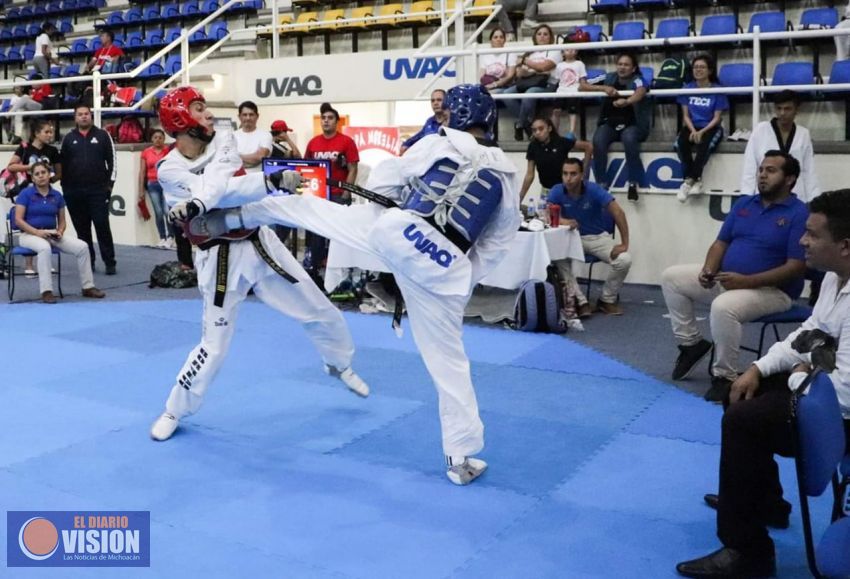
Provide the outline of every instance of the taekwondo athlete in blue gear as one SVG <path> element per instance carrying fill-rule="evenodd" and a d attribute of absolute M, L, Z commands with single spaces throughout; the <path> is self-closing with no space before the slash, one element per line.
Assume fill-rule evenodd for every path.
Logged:
<path fill-rule="evenodd" d="M 151 427 L 151 438 L 161 441 L 171 438 L 181 418 L 199 410 L 206 391 L 224 360 L 234 333 L 238 310 L 251 288 L 262 302 L 301 323 L 308 337 L 322 356 L 327 372 L 343 381 L 350 390 L 363 397 L 369 394 L 368 386 L 350 369 L 355 346 L 343 317 L 271 231 L 266 226 L 221 240 L 199 240 L 195 262 L 198 272 L 198 283 L 204 305 L 202 338 L 182 367 L 167 399 L 164 412 Z M 176 139 L 175 147 L 159 164 L 158 175 L 171 209 L 170 216 L 179 221 L 221 207 L 229 207 L 266 197 L 267 191 L 262 173 L 245 175 L 232 131 L 214 131 L 213 118 L 200 92 L 191 87 L 177 87 L 161 100 L 159 114 L 162 127 Z M 296 173 L 284 173 L 280 178 L 287 182 L 301 182 Z"/>
<path fill-rule="evenodd" d="M 396 202 L 399 207 L 387 208 L 373 203 L 349 206 L 336 205 L 311 195 L 272 197 L 205 219 L 199 226 L 214 234 L 243 225 L 250 227 L 277 222 L 297 226 L 379 257 L 394 275 L 407 307 L 409 322 L 417 345 L 438 392 L 443 445 L 449 479 L 456 484 L 467 484 L 483 473 L 487 463 L 473 456 L 484 448 L 483 428 L 462 340 L 463 312 L 475 285 L 504 257 L 521 221 L 517 169 L 488 138 L 496 118 L 495 103 L 485 88 L 475 85 L 460 85 L 448 90 L 443 106 L 450 111 L 449 124 L 438 133 L 424 137 L 401 157 L 384 161 L 371 172 L 367 188 Z"/>

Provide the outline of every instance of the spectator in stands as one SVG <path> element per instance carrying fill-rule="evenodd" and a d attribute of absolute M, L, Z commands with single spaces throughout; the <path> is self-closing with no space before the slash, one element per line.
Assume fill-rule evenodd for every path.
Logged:
<path fill-rule="evenodd" d="M 110 30 L 100 30 L 99 35 L 101 46 L 96 50 L 84 69 L 83 73 L 88 74 L 96 69 L 102 73 L 114 72 L 120 58 L 125 56 L 124 50 L 114 44 L 114 33 Z"/>
<path fill-rule="evenodd" d="M 610 193 L 597 184 L 586 180 L 583 163 L 578 158 L 567 158 L 562 165 L 562 182 L 549 191 L 549 203 L 561 206 L 561 223 L 579 230 L 584 253 L 611 265 L 611 270 L 604 284 L 596 309 L 608 315 L 622 315 L 623 311 L 618 302 L 620 290 L 631 266 L 632 259 L 629 253 L 629 230 L 625 213 Z M 564 281 L 572 278 L 571 260 L 566 259 L 554 261 Z M 591 309 L 585 296 L 577 289 L 578 317 L 590 316 Z M 613 237 L 606 223 L 609 219 L 613 221 L 620 235 L 619 244 Z"/>
<path fill-rule="evenodd" d="M 834 40 L 836 48 L 836 61 L 850 59 L 850 35 L 834 36 Z M 844 11 L 844 15 L 841 21 L 837 24 L 836 29 L 838 30 L 842 30 L 850 27 L 850 1 Z"/>
<path fill-rule="evenodd" d="M 569 129 L 565 136 L 575 139 L 575 135 L 577 116 L 577 99 L 568 97 L 568 95 L 577 93 L 582 85 L 588 84 L 586 68 L 583 62 L 578 59 L 578 51 L 573 48 L 566 48 L 562 53 L 562 61 L 555 67 L 555 83 L 551 89 L 561 97 L 554 100 L 552 118 L 555 129 L 560 133 L 560 123 L 562 111 L 566 110 L 569 115 Z"/>
<path fill-rule="evenodd" d="M 592 159 L 592 145 L 585 141 L 576 141 L 574 136 L 571 138 L 559 136 L 550 118 L 546 117 L 536 117 L 532 124 L 532 139 L 526 152 L 527 168 L 520 192 L 520 202 L 524 199 L 535 177 L 535 171 L 539 172 L 539 180 L 542 188 L 541 197 L 545 199 L 549 191 L 552 187 L 562 183 L 562 165 L 574 148 L 578 148 L 584 152 L 585 163 Z"/>
<path fill-rule="evenodd" d="M 52 145 L 54 138 L 54 129 L 52 123 L 44 119 L 36 119 L 31 125 L 32 129 L 30 141 L 22 143 L 15 151 L 9 161 L 7 168 L 11 173 L 24 173 L 28 180 L 22 184 L 21 189 L 31 184 L 32 178 L 32 170 L 36 162 L 46 162 L 51 171 L 51 180 L 55 182 L 61 175 L 61 163 L 59 163 L 59 150 Z M 25 256 L 25 276 L 34 277 L 36 273 L 32 256 Z"/>
<path fill-rule="evenodd" d="M 170 234 L 169 223 L 167 219 L 167 209 L 162 188 L 157 179 L 157 164 L 170 152 L 171 148 L 165 145 L 165 132 L 158 128 L 151 132 L 151 145 L 143 150 L 140 156 L 139 179 L 139 202 L 145 201 L 145 192 L 147 192 L 153 208 L 155 223 L 160 240 L 156 247 L 163 249 L 171 249 L 175 248 L 174 239 Z"/>
<path fill-rule="evenodd" d="M 14 96 L 11 98 L 9 112 L 12 113 L 22 111 L 27 111 L 29 112 L 42 110 L 43 106 L 40 102 L 34 99 L 32 93 L 33 85 L 17 85 L 13 87 Z M 20 114 L 14 117 L 14 128 L 13 130 L 11 122 L 8 129 L 8 138 L 11 144 L 20 143 L 23 132 L 23 118 Z"/>
<path fill-rule="evenodd" d="M 696 302 L 711 304 L 710 325 L 715 355 L 712 371 L 712 387 L 705 395 L 706 401 L 721 402 L 728 396 L 730 385 L 738 378 L 738 360 L 743 324 L 766 315 L 788 310 L 802 291 L 805 271 L 804 254 L 799 242 L 803 234 L 808 213 L 805 205 L 791 192 L 800 173 L 800 165 L 795 158 L 778 150 L 767 151 L 759 170 L 759 194 L 741 197 L 732 207 L 716 239 L 709 249 L 704 264 L 679 265 L 667 268 L 662 275 L 662 290 L 680 352 L 672 373 L 673 380 L 685 379 L 701 359 L 711 351 L 712 343 L 703 339 L 697 327 L 694 306 Z"/>
<path fill-rule="evenodd" d="M 805 331 L 819 330 L 833 337 L 838 343 L 835 371 L 829 374 L 841 405 L 846 442 L 850 448 L 850 336 L 850 234 L 850 189 L 826 192 L 810 203 L 805 235 L 800 242 L 804 249 L 808 266 L 827 272 L 823 282 L 822 299 L 815 306 L 812 316 L 783 341 L 776 344 L 734 382 L 727 407 L 722 420 L 721 452 L 719 464 L 719 493 L 704 496 L 704 500 L 717 511 L 717 535 L 722 543 L 722 548 L 704 557 L 678 564 L 677 572 L 688 577 L 766 577 L 775 575 L 775 549 L 766 527 L 788 528 L 791 504 L 784 500 L 774 455 L 793 456 L 795 444 L 791 428 L 791 390 L 799 387 L 812 366 L 809 357 L 796 351 L 791 345 Z"/>
<path fill-rule="evenodd" d="M 677 103 L 681 106 L 684 124 L 680 130 L 676 145 L 679 158 L 682 165 L 684 179 L 677 196 L 679 202 L 685 202 L 688 196 L 702 193 L 702 176 L 704 168 L 710 156 L 723 138 L 722 114 L 730 108 L 727 97 L 721 94 L 700 94 L 677 96 Z M 694 80 L 684 85 L 686 89 L 704 89 L 719 86 L 714 59 L 705 53 L 694 57 L 691 65 Z"/>
<path fill-rule="evenodd" d="M 648 137 L 650 128 L 652 103 L 647 98 L 648 87 L 640 71 L 637 57 L 631 53 L 619 54 L 616 62 L 617 72 L 608 73 L 601 85 L 582 84 L 579 90 L 586 91 L 604 92 L 608 97 L 603 104 L 599 118 L 598 127 L 593 137 L 594 155 L 594 173 L 596 182 L 607 190 L 611 184 L 611 178 L 607 172 L 608 150 L 612 142 L 621 140 L 625 151 L 628 186 L 628 200 L 637 201 L 639 197 L 638 185 L 642 182 L 644 170 L 640 156 L 640 143 Z M 618 93 L 622 90 L 635 91 L 625 98 Z"/>
<path fill-rule="evenodd" d="M 338 181 L 344 181 L 352 184 L 356 182 L 359 159 L 359 152 L 355 143 L 351 138 L 338 132 L 339 112 L 328 103 L 321 103 L 320 112 L 322 134 L 317 135 L 310 140 L 305 151 L 305 159 L 320 159 L 329 160 L 331 165 L 331 177 Z M 311 255 L 310 263 L 304 266 L 315 279 L 320 276 L 319 272 L 327 256 L 327 240 L 320 236 L 307 232 L 307 244 Z M 336 187 L 331 187 L 331 201 L 346 205 L 351 203 L 351 194 Z"/>
<path fill-rule="evenodd" d="M 547 93 L 555 80 L 553 76 L 557 65 L 562 59 L 561 52 L 557 50 L 533 51 L 522 54 L 517 60 L 516 77 L 515 84 L 503 91 L 504 94 Z M 531 125 L 537 105 L 536 99 L 511 99 L 505 101 L 505 107 L 515 116 L 515 140 L 522 141 L 524 137 L 524 132 L 531 136 Z M 554 33 L 548 25 L 543 24 L 534 29 L 533 45 L 549 45 L 555 42 Z"/>
<path fill-rule="evenodd" d="M 269 156 L 273 158 L 288 159 L 301 159 L 302 155 L 300 150 L 296 144 L 290 137 L 288 133 L 292 131 L 284 120 L 275 120 L 271 126 L 271 133 L 273 140 L 272 149 Z"/>
<path fill-rule="evenodd" d="M 93 125 L 91 109 L 87 104 L 77 104 L 74 108 L 75 128 L 65 135 L 60 148 L 60 161 L 62 165 L 61 183 L 70 216 L 78 237 L 88 244 L 92 267 L 94 271 L 95 255 L 91 231 L 93 224 L 107 275 L 116 275 L 116 263 L 114 246 L 109 220 L 109 203 L 116 176 L 116 154 L 112 140 L 106 131 Z"/>
<path fill-rule="evenodd" d="M 510 14 L 516 12 L 523 12 L 523 17 L 521 24 L 521 28 L 536 29 L 539 25 L 537 21 L 538 11 L 538 0 L 497 0 L 497 3 L 501 5 L 502 9 L 497 16 L 499 22 L 499 26 L 511 36 L 515 36 L 514 28 L 510 18 Z"/>
<path fill-rule="evenodd" d="M 516 53 L 501 53 L 499 54 L 484 54 L 479 57 L 479 64 L 480 84 L 484 85 L 490 93 L 497 93 L 502 92 L 513 83 L 515 78 L 517 57 Z M 489 40 L 491 48 L 503 48 L 506 42 L 506 33 L 503 28 L 497 27 L 490 32 Z"/>
<path fill-rule="evenodd" d="M 240 127 L 235 133 L 238 152 L 243 162 L 243 167 L 250 172 L 261 171 L 261 160 L 270 155 L 273 144 L 273 139 L 270 132 L 257 128 L 257 122 L 259 117 L 257 105 L 251 101 L 243 101 L 238 108 Z"/>
<path fill-rule="evenodd" d="M 756 178 L 761 160 L 768 150 L 779 150 L 795 157 L 799 161 L 801 172 L 793 190 L 802 202 L 809 202 L 821 192 L 814 164 L 814 156 L 812 143 L 809 132 L 805 127 L 796 124 L 795 120 L 800 104 L 799 96 L 793 91 L 785 90 L 774 97 L 774 117 L 769 121 L 764 121 L 758 124 L 748 142 L 744 155 L 744 165 L 741 178 L 740 191 L 747 196 L 755 191 Z"/>
<path fill-rule="evenodd" d="M 36 72 L 41 75 L 42 79 L 50 79 L 50 66 L 54 59 L 52 53 L 51 37 L 56 31 L 54 24 L 47 22 L 42 25 L 41 30 L 35 41 L 35 53 L 33 57 L 32 64 Z"/>
<path fill-rule="evenodd" d="M 433 114 L 432 116 L 428 118 L 422 128 L 415 134 L 406 140 L 401 144 L 400 151 L 401 156 L 408 149 L 425 136 L 437 133 L 441 127 L 447 124 L 449 116 L 449 111 L 443 108 L 443 102 L 445 97 L 446 91 L 442 89 L 435 89 L 430 96 L 430 102 Z"/>
<path fill-rule="evenodd" d="M 19 194 L 15 202 L 15 222 L 21 230 L 20 245 L 36 252 L 40 291 L 43 303 L 56 304 L 56 298 L 53 292 L 51 269 L 52 248 L 56 247 L 63 253 L 73 254 L 76 258 L 82 287 L 82 296 L 90 298 L 103 298 L 105 294 L 94 286 L 89 254 L 86 243 L 76 238 L 66 235 L 65 202 L 61 194 L 50 185 L 51 177 L 51 169 L 45 161 L 37 161 L 31 169 L 33 184 Z"/>

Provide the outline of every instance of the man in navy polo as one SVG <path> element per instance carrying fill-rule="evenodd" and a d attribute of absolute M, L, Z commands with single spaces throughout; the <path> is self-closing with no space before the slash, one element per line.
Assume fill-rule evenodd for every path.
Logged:
<path fill-rule="evenodd" d="M 551 188 L 548 197 L 549 203 L 561 206 L 562 223 L 578 229 L 585 254 L 592 255 L 611 266 L 611 270 L 603 286 L 596 309 L 608 315 L 622 315 L 623 311 L 617 302 L 619 292 L 631 267 L 632 259 L 629 253 L 629 232 L 626 217 L 622 209 L 607 190 L 596 184 L 585 180 L 582 160 L 570 157 L 565 160 L 562 166 L 562 183 Z M 566 283 L 572 282 L 571 259 L 553 261 Z M 579 317 L 585 317 L 592 312 L 587 299 L 575 285 Z M 612 235 L 614 223 L 620 235 L 619 244 Z"/>
<path fill-rule="evenodd" d="M 662 273 L 662 289 L 680 352 L 672 374 L 674 380 L 684 379 L 711 349 L 712 343 L 703 339 L 697 327 L 694 306 L 695 302 L 711 304 L 710 324 L 715 350 L 712 385 L 704 397 L 711 402 L 721 402 L 728 396 L 731 384 L 740 375 L 737 366 L 743 324 L 766 315 L 788 310 L 802 291 L 805 268 L 804 251 L 799 242 L 804 232 L 808 211 L 805 205 L 791 192 L 800 173 L 800 164 L 795 158 L 778 150 L 767 151 L 759 167 L 758 194 L 741 197 L 733 206 L 716 239 L 709 249 L 704 264 L 672 266 Z"/>

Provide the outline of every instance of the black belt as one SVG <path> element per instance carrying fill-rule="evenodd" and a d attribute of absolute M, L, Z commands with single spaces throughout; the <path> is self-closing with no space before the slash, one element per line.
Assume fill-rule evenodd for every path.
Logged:
<path fill-rule="evenodd" d="M 438 226 L 432 215 L 422 218 L 440 232 L 465 255 L 470 250 L 472 243 L 464 237 L 462 233 L 458 230 L 450 223 L 446 223 L 444 227 Z"/>
<path fill-rule="evenodd" d="M 223 307 L 226 292 L 229 267 L 229 253 L 231 240 L 223 239 L 214 239 L 199 245 L 200 249 L 206 250 L 216 246 L 220 246 L 217 258 L 214 303 L 215 307 Z M 246 240 L 251 242 L 261 259 L 276 273 L 292 284 L 299 283 L 297 279 L 283 269 L 265 249 L 259 237 L 259 229 L 250 235 Z"/>

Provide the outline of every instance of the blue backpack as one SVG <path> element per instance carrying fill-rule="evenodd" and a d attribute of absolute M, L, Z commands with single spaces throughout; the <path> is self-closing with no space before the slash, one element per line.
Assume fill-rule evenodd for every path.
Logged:
<path fill-rule="evenodd" d="M 532 332 L 563 333 L 567 330 L 560 320 L 560 289 L 556 290 L 555 286 L 547 281 L 535 280 L 530 280 L 523 283 L 520 287 L 515 303 L 514 326 L 516 330 Z"/>

